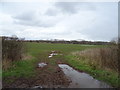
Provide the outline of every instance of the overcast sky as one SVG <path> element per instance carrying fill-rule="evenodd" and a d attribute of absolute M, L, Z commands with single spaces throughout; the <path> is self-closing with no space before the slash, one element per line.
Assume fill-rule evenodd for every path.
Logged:
<path fill-rule="evenodd" d="M 6 35 L 5 36 L 17 35 L 17 36 L 22 38 L 35 40 L 35 39 L 39 40 L 40 39 L 56 39 L 75 40 L 81 39 L 88 40 L 97 40 L 108 41 L 112 39 L 118 35 L 118 3 L 116 2 L 38 2 L 34 3 L 24 2 L 8 2 L 0 3 L 0 36 Z"/>

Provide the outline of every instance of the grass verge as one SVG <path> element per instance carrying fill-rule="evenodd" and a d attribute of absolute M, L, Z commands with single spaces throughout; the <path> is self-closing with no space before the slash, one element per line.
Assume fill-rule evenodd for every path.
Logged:
<path fill-rule="evenodd" d="M 87 73 L 88 73 L 92 76 L 97 79 L 105 82 L 114 87 L 120 87 L 120 81 L 119 83 L 120 80 L 118 80 L 118 73 L 117 73 L 113 71 L 109 71 L 98 68 L 94 68 L 94 67 L 89 65 L 88 63 L 84 62 L 84 60 L 78 60 L 76 56 L 70 55 L 69 55 L 65 56 L 65 58 L 66 62 L 72 66 L 76 69 L 81 70 Z"/>
<path fill-rule="evenodd" d="M 30 59 L 32 60 L 24 60 L 12 62 L 12 66 L 7 70 L 3 71 L 3 76 L 2 74 L 3 78 L 10 77 L 14 77 L 18 78 L 19 77 L 23 77 L 28 78 L 34 75 L 35 75 L 35 69 L 34 71 L 35 65 L 36 60 L 34 59 Z"/>

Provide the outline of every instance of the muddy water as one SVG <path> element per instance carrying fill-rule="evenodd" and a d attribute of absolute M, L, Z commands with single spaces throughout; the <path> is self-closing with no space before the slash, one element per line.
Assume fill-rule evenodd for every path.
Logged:
<path fill-rule="evenodd" d="M 91 76 L 90 75 L 83 72 L 79 72 L 74 69 L 71 67 L 65 64 L 59 64 L 59 66 L 63 71 L 68 78 L 69 80 L 70 78 L 71 82 L 69 86 L 67 87 L 70 88 L 110 88 L 110 86 L 103 82 L 99 81 L 95 79 Z"/>

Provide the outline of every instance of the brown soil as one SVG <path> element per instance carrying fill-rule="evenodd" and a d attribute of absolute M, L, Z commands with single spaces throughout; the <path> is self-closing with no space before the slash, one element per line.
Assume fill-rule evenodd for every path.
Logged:
<path fill-rule="evenodd" d="M 35 69 L 37 73 L 38 74 L 33 77 L 29 78 L 21 78 L 23 77 L 19 78 L 11 77 L 12 78 L 7 78 L 5 79 L 14 80 L 11 84 L 10 82 L 8 83 L 4 82 L 6 80 L 3 80 L 3 84 L 3 88 L 34 88 L 36 86 L 42 86 L 42 88 L 63 88 L 68 86 L 70 82 L 66 77 L 63 72 L 57 65 L 55 66 L 53 66 L 48 64 L 48 65 L 42 68 L 35 67 L 37 68 Z"/>
<path fill-rule="evenodd" d="M 53 63 L 50 61 L 49 60 L 55 60 L 53 59 L 52 59 L 47 60 L 49 61 L 43 62 L 48 64 L 46 66 L 42 68 L 38 67 L 38 64 L 42 62 L 38 62 L 36 63 L 36 67 L 35 69 L 36 73 L 33 77 L 29 78 L 26 78 L 20 77 L 21 78 L 11 77 L 3 79 L 3 88 L 40 88 L 38 87 L 47 88 L 63 88 L 68 87 L 68 86 L 71 81 L 68 79 L 67 78 L 64 73 L 58 66 L 58 62 L 54 61 L 53 62 L 55 63 Z M 60 62 L 62 61 L 60 60 L 56 60 Z M 30 57 L 24 57 L 27 58 L 32 58 Z M 10 81 L 11 81 L 12 79 L 12 82 L 7 82 Z M 56 52 L 55 50 L 54 52 Z"/>

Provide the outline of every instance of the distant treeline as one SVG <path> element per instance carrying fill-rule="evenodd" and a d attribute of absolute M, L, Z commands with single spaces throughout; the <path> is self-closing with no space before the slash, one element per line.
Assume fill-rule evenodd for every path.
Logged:
<path fill-rule="evenodd" d="M 3 36 L 2 38 L 6 40 L 14 40 L 20 42 L 31 42 L 44 43 L 57 43 L 70 44 L 83 44 L 96 45 L 104 45 L 117 44 L 116 41 L 112 40 L 114 41 L 104 42 L 106 41 L 90 41 L 80 40 L 82 41 L 73 40 L 69 41 L 65 40 L 56 40 L 58 39 L 50 40 L 25 40 L 24 38 L 10 37 Z"/>
<path fill-rule="evenodd" d="M 24 42 L 36 42 L 41 43 L 39 42 L 50 43 L 57 43 L 70 44 L 83 44 L 96 45 L 107 45 L 112 43 L 110 42 L 97 41 L 91 42 L 93 41 L 79 41 L 73 40 L 69 41 L 63 40 L 57 40 L 59 41 L 55 40 L 54 41 L 52 40 L 24 40 Z"/>

